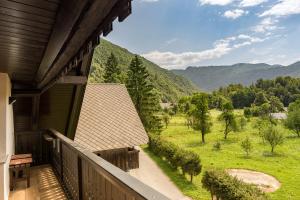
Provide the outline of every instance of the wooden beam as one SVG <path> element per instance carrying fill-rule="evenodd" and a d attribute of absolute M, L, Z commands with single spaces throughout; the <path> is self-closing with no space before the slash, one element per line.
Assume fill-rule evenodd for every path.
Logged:
<path fill-rule="evenodd" d="M 62 77 L 55 83 L 60 84 L 67 84 L 82 85 L 86 84 L 88 79 L 86 76 L 64 76 Z"/>
<path fill-rule="evenodd" d="M 72 139 L 74 139 L 76 131 L 80 113 L 83 100 L 86 86 L 84 85 L 77 85 L 74 91 L 73 102 L 71 109 L 70 107 L 70 112 L 69 119 L 66 130 L 67 136 L 68 137 Z M 85 55 L 82 62 L 80 71 L 87 77 L 88 76 L 89 70 L 92 60 L 93 55 L 93 51 L 92 50 L 89 54 Z"/>
<path fill-rule="evenodd" d="M 93 1 L 88 9 L 82 17 L 74 29 L 75 30 L 65 43 L 56 59 L 53 61 L 52 65 L 48 67 L 49 70 L 42 76 L 38 77 L 38 88 L 42 88 L 58 76 L 64 69 L 68 67 L 69 63 L 78 57 L 80 53 L 80 51 L 85 50 L 87 45 L 96 38 L 104 31 L 105 35 L 108 34 L 112 27 L 111 24 L 118 16 L 120 22 L 127 16 L 131 13 L 131 0 L 111 0 L 109 1 Z"/>
<path fill-rule="evenodd" d="M 89 1 L 68 0 L 70 1 L 62 1 L 57 15 L 57 19 L 50 37 L 48 45 L 44 54 L 44 56 L 40 65 L 37 74 L 36 79 L 39 83 L 43 79 L 47 72 L 50 68 L 57 57 L 70 36 L 77 30 L 73 29 L 85 7 L 88 5 Z"/>
<path fill-rule="evenodd" d="M 12 96 L 15 97 L 34 97 L 40 95 L 41 91 L 39 90 L 25 90 L 19 89 L 21 90 L 13 89 L 12 92 Z"/>

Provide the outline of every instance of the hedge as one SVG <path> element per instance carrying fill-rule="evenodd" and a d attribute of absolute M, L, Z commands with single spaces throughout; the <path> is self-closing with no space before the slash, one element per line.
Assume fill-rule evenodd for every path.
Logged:
<path fill-rule="evenodd" d="M 156 135 L 150 135 L 149 140 L 149 147 L 152 152 L 158 156 L 165 159 L 176 171 L 180 167 L 184 175 L 186 173 L 190 175 L 190 179 L 191 183 L 193 181 L 193 177 L 196 176 L 201 173 L 202 165 L 201 166 L 201 161 L 198 155 L 194 152 L 185 150 L 170 142 L 161 139 L 160 136 Z"/>
<path fill-rule="evenodd" d="M 215 196 L 217 200 L 267 200 L 268 198 L 262 191 L 255 186 L 250 184 L 247 184 L 241 181 L 236 178 L 231 176 L 226 172 L 223 170 L 218 170 L 215 169 L 211 170 L 205 171 L 202 179 L 202 187 L 209 191 L 211 194 L 212 199 L 214 199 L 214 195 Z"/>

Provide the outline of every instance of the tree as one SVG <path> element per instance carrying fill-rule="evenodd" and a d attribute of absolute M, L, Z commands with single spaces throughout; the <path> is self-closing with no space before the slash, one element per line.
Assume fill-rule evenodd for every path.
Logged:
<path fill-rule="evenodd" d="M 252 145 L 250 140 L 249 137 L 246 137 L 246 139 L 242 141 L 241 146 L 245 152 L 247 157 L 249 157 L 249 153 L 250 153 L 252 149 Z"/>
<path fill-rule="evenodd" d="M 237 129 L 236 119 L 235 115 L 233 111 L 234 111 L 232 103 L 229 101 L 225 103 L 224 103 L 222 107 L 222 113 L 219 117 L 219 119 L 224 121 L 225 128 L 224 131 L 224 139 L 227 139 L 228 134 L 232 131 L 236 131 Z"/>
<path fill-rule="evenodd" d="M 282 132 L 275 126 L 269 126 L 269 127 L 263 130 L 264 140 L 268 142 L 270 144 L 271 148 L 271 153 L 273 153 L 276 146 L 277 146 L 283 143 L 284 139 Z"/>
<path fill-rule="evenodd" d="M 193 118 L 193 122 L 192 126 L 194 130 L 199 130 L 201 131 L 202 139 L 202 143 L 205 143 L 205 135 L 210 132 L 210 129 L 212 125 L 210 119 L 208 104 L 208 98 L 207 94 L 203 93 L 197 93 L 198 94 L 194 94 L 192 97 L 191 103 L 194 105 L 191 111 L 191 115 Z"/>
<path fill-rule="evenodd" d="M 118 65 L 118 63 L 117 59 L 113 53 L 111 53 L 107 60 L 105 69 L 104 74 L 104 82 L 107 83 L 116 83 L 120 82 L 120 77 L 121 71 Z"/>
<path fill-rule="evenodd" d="M 255 105 L 259 106 L 265 103 L 268 103 L 268 100 L 264 92 L 259 92 L 258 94 L 257 92 L 254 102 Z"/>
<path fill-rule="evenodd" d="M 166 128 L 168 127 L 170 120 L 170 116 L 166 113 L 164 113 L 162 118 L 165 124 Z"/>
<path fill-rule="evenodd" d="M 289 109 L 287 116 L 287 118 L 285 122 L 285 126 L 289 129 L 295 132 L 298 137 L 300 137 L 300 110 L 299 106 L 297 109 L 296 107 L 292 109 Z"/>
<path fill-rule="evenodd" d="M 280 112 L 284 110 L 284 106 L 283 104 L 278 97 L 274 96 L 271 96 L 269 100 L 270 104 L 270 111 L 273 113 Z"/>
<path fill-rule="evenodd" d="M 149 80 L 149 75 L 147 70 L 137 55 L 132 59 L 132 60 L 127 73 L 128 77 L 126 84 L 129 93 L 141 120 L 147 132 L 154 132 L 158 133 L 161 131 L 162 127 L 161 119 L 157 115 L 161 108 L 160 107 L 158 94 Z"/>

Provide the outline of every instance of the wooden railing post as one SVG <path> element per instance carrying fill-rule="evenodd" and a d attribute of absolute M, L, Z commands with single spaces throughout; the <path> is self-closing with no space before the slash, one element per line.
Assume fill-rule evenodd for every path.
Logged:
<path fill-rule="evenodd" d="M 82 161 L 80 157 L 79 158 L 79 154 L 77 158 L 78 164 L 77 163 L 78 171 L 78 190 L 79 190 L 78 192 L 79 200 L 83 199 L 83 187 L 82 183 L 83 185 L 82 178 Z"/>
<path fill-rule="evenodd" d="M 61 178 L 60 176 L 62 183 L 64 180 L 63 175 L 64 177 L 63 172 L 63 160 L 62 145 L 62 140 L 61 142 L 59 138 L 58 140 L 57 140 L 59 144 L 57 146 L 59 152 L 57 153 L 59 153 L 60 165 L 60 170 L 59 168 L 60 172 L 60 174 Z"/>

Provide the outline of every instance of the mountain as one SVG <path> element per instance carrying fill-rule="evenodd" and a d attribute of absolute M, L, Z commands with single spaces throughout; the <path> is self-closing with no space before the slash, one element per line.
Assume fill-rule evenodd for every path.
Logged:
<path fill-rule="evenodd" d="M 141 58 L 143 62 L 149 72 L 151 81 L 154 85 L 156 89 L 160 92 L 162 100 L 165 102 L 176 101 L 182 96 L 189 95 L 198 90 L 198 88 L 190 81 L 182 76 L 175 74 L 171 71 L 166 70 L 151 62 L 142 57 Z M 95 49 L 93 58 L 92 62 L 92 66 L 89 79 L 89 82 L 99 83 L 103 82 L 103 74 L 105 66 L 106 61 L 108 57 L 113 52 L 117 58 L 119 65 L 121 68 L 121 74 L 124 80 L 126 79 L 126 75 L 128 67 L 134 54 L 130 52 L 126 49 L 111 43 L 111 42 L 102 39 L 100 45 Z"/>
<path fill-rule="evenodd" d="M 266 79 L 272 79 L 279 76 L 285 76 L 300 77 L 300 62 L 298 62 L 288 66 L 276 65 L 270 65 L 263 63 L 255 64 L 241 63 L 228 66 L 215 66 L 193 67 L 189 67 L 184 70 L 172 70 L 175 74 L 184 76 L 195 83 L 201 90 L 207 91 L 211 91 L 217 89 L 222 86 L 226 86 L 232 83 L 240 83 L 244 85 L 249 85 L 253 83 L 257 80 L 261 78 Z"/>

